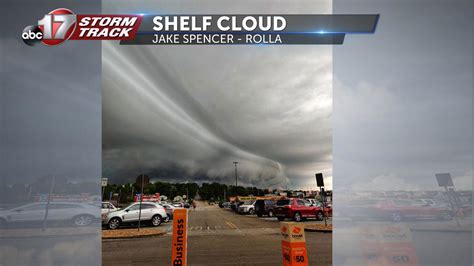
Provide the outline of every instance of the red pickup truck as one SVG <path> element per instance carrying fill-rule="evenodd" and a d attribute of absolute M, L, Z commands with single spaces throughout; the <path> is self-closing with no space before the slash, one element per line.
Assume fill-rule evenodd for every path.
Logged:
<path fill-rule="evenodd" d="M 274 215 L 279 219 L 277 220 L 282 221 L 286 218 L 292 219 L 298 222 L 305 218 L 315 218 L 318 220 L 323 220 L 324 218 L 323 212 L 321 208 L 314 205 L 310 206 L 302 199 L 291 198 L 289 199 L 282 199 L 277 201 L 274 207 Z"/>

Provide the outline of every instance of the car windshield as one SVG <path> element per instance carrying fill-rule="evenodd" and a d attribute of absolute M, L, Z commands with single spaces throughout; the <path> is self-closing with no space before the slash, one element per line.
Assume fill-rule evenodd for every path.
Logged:
<path fill-rule="evenodd" d="M 243 205 L 253 205 L 254 201 L 244 201 Z"/>
<path fill-rule="evenodd" d="M 288 205 L 290 204 L 290 200 L 278 200 L 276 204 L 276 205 L 281 206 Z"/>
<path fill-rule="evenodd" d="M 133 203 L 124 208 L 124 210 L 129 209 L 135 205 L 139 205 L 135 203 Z"/>

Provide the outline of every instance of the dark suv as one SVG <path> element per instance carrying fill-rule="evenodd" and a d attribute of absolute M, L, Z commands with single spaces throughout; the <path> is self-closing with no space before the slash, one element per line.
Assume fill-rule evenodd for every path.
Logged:
<path fill-rule="evenodd" d="M 255 211 L 258 217 L 262 217 L 264 215 L 268 215 L 269 217 L 273 217 L 274 215 L 274 208 L 273 208 L 275 204 L 273 200 L 268 200 L 260 199 L 255 202 Z"/>

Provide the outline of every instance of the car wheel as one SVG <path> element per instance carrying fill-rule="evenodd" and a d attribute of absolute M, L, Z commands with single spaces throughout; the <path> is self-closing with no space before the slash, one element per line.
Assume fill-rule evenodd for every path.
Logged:
<path fill-rule="evenodd" d="M 294 216 L 294 220 L 297 222 L 300 222 L 302 219 L 301 214 L 298 212 L 296 212 Z"/>
<path fill-rule="evenodd" d="M 156 215 L 152 217 L 151 222 L 154 227 L 156 227 L 160 225 L 162 221 L 162 217 L 160 215 Z"/>
<path fill-rule="evenodd" d="M 170 216 L 167 215 L 166 218 L 165 217 L 163 222 L 168 223 L 170 220 Z"/>
<path fill-rule="evenodd" d="M 274 215 L 272 210 L 269 210 L 268 212 L 268 216 L 271 217 L 275 216 Z"/>
<path fill-rule="evenodd" d="M 73 218 L 73 224 L 76 226 L 86 226 L 90 225 L 93 221 L 93 217 L 89 215 L 79 215 Z"/>
<path fill-rule="evenodd" d="M 322 221 L 324 218 L 323 212 L 319 211 L 316 213 L 316 219 L 320 221 Z"/>
<path fill-rule="evenodd" d="M 452 217 L 451 213 L 444 211 L 446 212 L 442 212 L 440 215 L 440 219 L 445 220 L 451 220 L 453 219 L 453 215 Z"/>
<path fill-rule="evenodd" d="M 113 230 L 117 229 L 120 225 L 121 224 L 121 220 L 119 218 L 115 217 L 116 218 L 113 218 L 109 221 L 108 226 L 109 229 Z"/>
<path fill-rule="evenodd" d="M 401 214 L 399 213 L 392 213 L 390 216 L 390 220 L 393 222 L 401 222 L 403 218 Z"/>
<path fill-rule="evenodd" d="M 250 215 L 253 215 L 254 213 L 254 209 L 250 209 L 249 212 Z"/>
<path fill-rule="evenodd" d="M 278 221 L 282 221 L 286 218 L 283 217 L 277 217 Z"/>

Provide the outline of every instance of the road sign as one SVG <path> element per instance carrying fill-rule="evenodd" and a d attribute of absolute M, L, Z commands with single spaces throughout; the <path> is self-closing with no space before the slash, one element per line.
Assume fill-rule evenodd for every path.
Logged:
<path fill-rule="evenodd" d="M 143 189 L 143 186 L 148 185 L 150 183 L 150 179 L 149 176 L 142 174 L 138 176 L 137 175 L 136 181 L 135 183 L 138 188 Z"/>
<path fill-rule="evenodd" d="M 449 173 L 443 173 L 439 174 L 435 174 L 437 181 L 439 186 L 442 187 L 454 186 L 451 176 Z"/>
<path fill-rule="evenodd" d="M 172 255 L 171 266 L 185 266 L 187 262 L 187 224 L 188 222 L 187 209 L 175 209 L 173 212 L 173 224 L 172 247 Z"/>
<path fill-rule="evenodd" d="M 317 186 L 320 187 L 324 187 L 324 183 L 323 174 L 321 173 L 316 173 L 315 176 L 316 176 Z"/>
<path fill-rule="evenodd" d="M 307 254 L 305 238 L 304 227 L 301 223 L 289 222 L 280 222 L 280 231 L 282 238 L 281 244 L 282 250 L 283 266 L 304 266 L 308 265 L 308 258 Z"/>
<path fill-rule="evenodd" d="M 108 178 L 102 178 L 101 182 L 101 186 L 104 187 L 106 187 L 108 183 Z"/>

